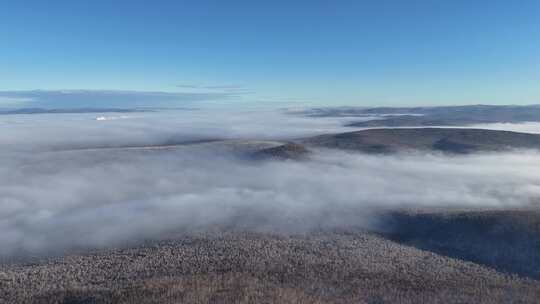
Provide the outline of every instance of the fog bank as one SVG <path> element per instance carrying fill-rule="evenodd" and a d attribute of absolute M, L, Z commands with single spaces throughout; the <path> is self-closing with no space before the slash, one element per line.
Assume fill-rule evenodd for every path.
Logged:
<path fill-rule="evenodd" d="M 20 252 L 46 252 L 75 247 L 113 246 L 123 242 L 143 238 L 157 237 L 166 232 L 208 228 L 216 225 L 237 227 L 255 231 L 301 232 L 319 228 L 352 226 L 372 228 L 372 214 L 382 208 L 425 207 L 472 208 L 519 207 L 537 203 L 540 196 L 540 172 L 529 169 L 540 165 L 540 155 L 532 152 L 506 154 L 451 157 L 435 155 L 375 156 L 325 151 L 317 152 L 309 162 L 275 161 L 255 163 L 213 154 L 209 151 L 191 148 L 160 151 L 86 152 L 77 151 L 10 158 L 3 157 L 0 172 L 0 255 L 10 255 Z"/>
<path fill-rule="evenodd" d="M 230 153 L 230 143 L 216 142 L 163 149 L 107 149 L 50 151 L 51 146 L 68 148 L 83 144 L 89 147 L 136 142 L 145 144 L 159 143 L 173 135 L 178 141 L 206 138 L 291 138 L 312 134 L 347 130 L 340 126 L 341 120 L 296 117 L 277 112 L 232 113 L 189 112 L 134 115 L 133 119 L 95 120 L 96 115 L 46 115 L 35 117 L 16 116 L 2 119 L 0 166 L 0 256 L 53 253 L 70 248 L 115 246 L 137 240 L 160 237 L 166 233 L 218 227 L 243 230 L 299 233 L 317 229 L 348 227 L 379 229 L 374 214 L 383 209 L 408 208 L 515 208 L 538 204 L 540 195 L 540 171 L 533 169 L 540 165 L 540 153 L 528 151 L 508 153 L 455 156 L 411 154 L 387 156 L 376 156 L 325 150 L 314 151 L 309 161 L 246 161 Z"/>

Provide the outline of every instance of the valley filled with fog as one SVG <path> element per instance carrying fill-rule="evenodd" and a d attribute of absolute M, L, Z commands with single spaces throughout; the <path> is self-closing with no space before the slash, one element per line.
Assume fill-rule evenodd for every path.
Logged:
<path fill-rule="evenodd" d="M 510 298 L 526 303 L 534 303 L 540 294 L 540 257 L 537 252 L 540 239 L 540 171 L 533 169 L 540 165 L 540 124 L 518 115 L 525 110 L 510 107 L 482 109 L 482 115 L 457 119 L 446 114 L 439 121 L 438 108 L 392 109 L 317 109 L 257 107 L 229 108 L 209 106 L 194 108 L 164 109 L 88 109 L 18 110 L 0 114 L 0 225 L 0 302 L 15 303 L 45 299 L 45 303 L 103 303 L 210 302 L 218 298 L 252 302 L 329 303 L 378 301 L 416 303 L 421 299 L 430 302 L 500 302 Z M 432 125 L 441 120 L 449 125 Z M 459 114 L 461 106 L 450 110 Z M 376 124 L 377 128 L 358 126 Z"/>
<path fill-rule="evenodd" d="M 314 147 L 308 160 L 300 161 L 274 159 L 253 161 L 248 154 L 261 147 L 320 134 L 347 132 L 356 129 L 344 126 L 352 117 L 305 117 L 284 109 L 256 109 L 240 111 L 212 109 L 187 110 L 165 110 L 117 115 L 113 113 L 14 115 L 0 117 L 4 130 L 0 136 L 1 151 L 0 212 L 0 253 L 4 258 L 19 254 L 54 254 L 76 248 L 100 248 L 160 237 L 168 233 L 224 227 L 254 231 L 302 233 L 321 229 L 355 227 L 377 231 L 388 231 L 375 215 L 384 210 L 435 208 L 460 209 L 480 209 L 529 208 L 540 203 L 540 171 L 530 169 L 540 165 L 540 154 L 534 150 L 464 155 L 448 155 L 440 153 L 412 152 L 389 155 L 374 155 Z M 540 132 L 539 123 L 483 125 L 478 127 L 533 132 Z"/>

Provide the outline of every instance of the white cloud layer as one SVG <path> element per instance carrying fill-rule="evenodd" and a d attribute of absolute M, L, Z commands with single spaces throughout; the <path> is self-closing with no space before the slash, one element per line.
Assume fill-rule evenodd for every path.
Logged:
<path fill-rule="evenodd" d="M 312 160 L 304 162 L 272 161 L 258 163 L 240 160 L 224 152 L 223 144 L 217 143 L 156 150 L 114 149 L 51 152 L 47 151 L 51 144 L 67 148 L 82 144 L 91 145 L 138 143 L 158 143 L 174 135 L 179 140 L 209 137 L 260 138 L 294 137 L 323 132 L 342 131 L 338 120 L 314 119 L 285 116 L 272 111 L 235 113 L 229 112 L 196 111 L 192 112 L 143 113 L 140 119 L 96 121 L 95 114 L 19 116 L 1 118 L 0 144 L 6 148 L 0 154 L 0 257 L 24 253 L 47 253 L 70 248 L 112 246 L 143 238 L 157 237 L 167 232 L 210 227 L 216 225 L 234 226 L 247 229 L 279 231 L 303 231 L 320 227 L 360 226 L 374 228 L 373 212 L 380 209 L 409 207 L 482 208 L 511 208 L 538 204 L 540 196 L 540 171 L 532 169 L 540 166 L 540 154 L 528 151 L 500 154 L 487 154 L 453 157 L 438 155 L 412 155 L 374 156 L 322 150 L 315 153 Z"/>
<path fill-rule="evenodd" d="M 131 119 L 96 119 L 103 117 L 110 117 L 110 114 L 90 113 L 76 114 L 18 115 L 0 116 L 0 127 L 8 131 L 0 133 L 0 145 L 33 150 L 48 147 L 62 148 L 79 147 L 92 147 L 102 145 L 139 145 L 178 142 L 200 138 L 233 138 L 256 139 L 291 138 L 332 132 L 343 132 L 353 130 L 353 128 L 343 127 L 344 118 L 320 118 L 316 119 L 292 115 L 273 109 L 219 109 L 212 107 L 207 109 L 189 110 L 173 110 L 127 114 Z"/>

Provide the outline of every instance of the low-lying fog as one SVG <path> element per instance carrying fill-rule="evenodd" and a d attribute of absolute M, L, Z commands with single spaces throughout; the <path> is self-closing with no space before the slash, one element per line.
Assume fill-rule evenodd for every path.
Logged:
<path fill-rule="evenodd" d="M 332 132 L 343 132 L 355 129 L 341 126 L 348 118 L 312 118 L 294 115 L 287 115 L 287 110 L 263 109 L 251 109 L 236 111 L 225 109 L 206 108 L 189 110 L 163 110 L 155 112 L 142 112 L 123 114 L 106 113 L 19 115 L 8 115 L 0 116 L 0 128 L 7 131 L 0 133 L 0 146 L 10 145 L 19 149 L 54 148 L 136 145 L 171 143 L 201 139 L 215 139 L 238 138 L 260 139 L 289 138 Z"/>
<path fill-rule="evenodd" d="M 375 156 L 324 150 L 315 151 L 310 161 L 246 161 L 227 152 L 222 143 L 211 143 L 166 149 L 124 149 L 68 150 L 72 148 L 119 145 L 158 144 L 172 140 L 177 142 L 208 138 L 268 139 L 293 138 L 323 133 L 347 131 L 352 129 L 341 127 L 344 119 L 310 118 L 287 115 L 277 111 L 262 111 L 226 112 L 196 110 L 149 113 L 133 113 L 117 119 L 95 120 L 112 114 L 56 114 L 1 117 L 0 156 L 0 256 L 11 256 L 23 253 L 42 254 L 71 248 L 112 246 L 139 239 L 157 237 L 169 232 L 208 228 L 216 225 L 243 229 L 282 232 L 298 232 L 327 227 L 355 226 L 380 229 L 372 214 L 381 208 L 422 207 L 474 208 L 493 207 L 519 207 L 538 203 L 540 195 L 540 156 L 537 152 L 525 151 L 510 153 L 455 156 L 409 154 L 389 156 Z"/>

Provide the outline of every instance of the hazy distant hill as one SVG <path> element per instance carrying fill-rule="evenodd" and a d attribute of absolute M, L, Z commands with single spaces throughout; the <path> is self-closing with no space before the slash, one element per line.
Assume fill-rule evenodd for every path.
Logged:
<path fill-rule="evenodd" d="M 409 115 L 397 116 L 390 116 L 385 119 L 354 123 L 350 126 L 368 127 L 379 126 L 459 126 L 483 123 L 514 123 L 530 121 L 540 121 L 540 106 L 498 106 L 479 105 L 475 106 L 438 107 L 428 108 L 410 108 L 412 109 L 401 108 L 393 109 L 377 108 L 369 110 L 370 113 L 390 114 L 393 110 L 401 113 L 422 114 L 414 116 Z"/>
<path fill-rule="evenodd" d="M 318 136 L 302 140 L 304 144 L 328 148 L 346 149 L 370 153 L 391 153 L 406 150 L 439 151 L 451 153 L 468 153 L 480 151 L 500 151 L 510 149 L 540 149 L 540 135 L 505 131 L 474 129 L 444 128 L 398 128 L 396 129 L 373 129 L 337 134 Z"/>
<path fill-rule="evenodd" d="M 308 158 L 310 153 L 310 147 L 320 147 L 355 151 L 367 153 L 392 153 L 415 150 L 422 151 L 436 151 L 448 153 L 465 153 L 502 151 L 514 149 L 540 149 L 540 134 L 534 134 L 493 130 L 457 128 L 383 128 L 365 130 L 336 134 L 326 134 L 297 140 L 293 142 L 257 140 L 202 139 L 181 142 L 172 140 L 161 143 L 143 145 L 136 144 L 120 146 L 78 147 L 72 147 L 57 150 L 85 150 L 94 151 L 103 150 L 108 153 L 125 151 L 152 151 L 166 149 L 198 149 L 207 153 L 225 153 L 256 160 L 267 159 L 283 159 L 300 160 Z"/>
<path fill-rule="evenodd" d="M 306 147 L 300 144 L 292 143 L 287 143 L 279 146 L 262 149 L 252 154 L 257 159 L 286 159 L 299 160 L 307 158 L 309 151 Z"/>
<path fill-rule="evenodd" d="M 344 107 L 340 108 L 316 108 L 300 113 L 312 117 L 347 117 L 351 116 L 366 117 L 381 115 L 381 119 L 355 122 L 349 124 L 349 126 L 362 127 L 387 127 L 442 126 L 462 126 L 483 123 L 497 123 L 504 122 L 511 123 L 526 122 L 531 121 L 536 122 L 540 122 L 540 105 L 518 106 L 469 105 L 471 106 L 420 107 L 387 107 L 365 108 Z"/>

